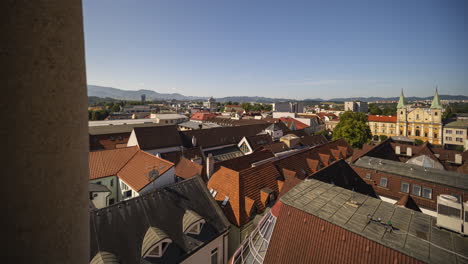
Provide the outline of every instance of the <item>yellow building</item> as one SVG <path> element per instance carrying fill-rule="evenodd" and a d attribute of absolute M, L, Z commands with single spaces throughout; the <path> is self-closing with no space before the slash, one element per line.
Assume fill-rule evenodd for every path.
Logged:
<path fill-rule="evenodd" d="M 438 91 L 436 91 L 430 108 L 413 108 L 407 105 L 402 90 L 397 107 L 397 121 L 398 135 L 420 140 L 427 141 L 433 144 L 442 144 L 442 107 L 439 100 Z"/>
<path fill-rule="evenodd" d="M 377 140 L 379 135 L 384 135 L 388 137 L 395 136 L 397 136 L 397 115 L 391 116 L 369 115 L 368 116 L 368 124 L 372 134 L 374 140 Z"/>

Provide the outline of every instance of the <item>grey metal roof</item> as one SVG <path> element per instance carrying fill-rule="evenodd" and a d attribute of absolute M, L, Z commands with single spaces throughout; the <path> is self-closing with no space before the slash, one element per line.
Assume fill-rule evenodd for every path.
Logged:
<path fill-rule="evenodd" d="M 431 158 L 426 155 L 419 155 L 421 156 L 414 157 L 410 159 L 405 163 L 410 164 L 412 164 L 427 168 L 432 168 L 437 169 L 444 170 L 444 169 L 443 165 L 439 162 Z"/>
<path fill-rule="evenodd" d="M 153 122 L 149 122 L 147 123 L 125 124 L 126 125 L 121 124 L 117 125 L 111 125 L 93 126 L 89 126 L 88 130 L 90 135 L 97 135 L 110 134 L 127 133 L 131 133 L 134 127 L 153 127 L 160 126 L 162 125 Z"/>
<path fill-rule="evenodd" d="M 458 121 L 451 122 L 444 125 L 444 128 L 452 128 L 467 129 L 468 127 L 468 120 L 456 120 Z"/>
<path fill-rule="evenodd" d="M 154 118 L 165 120 L 176 119 L 188 119 L 188 117 L 184 115 L 178 114 L 156 114 L 155 113 Z"/>
<path fill-rule="evenodd" d="M 178 124 L 178 126 L 191 128 L 192 129 L 200 129 L 200 124 L 202 127 L 202 129 L 206 129 L 218 127 L 222 127 L 220 125 L 213 123 L 208 123 L 204 122 L 204 123 L 192 121 L 188 121 L 186 122 L 185 122 Z"/>
<path fill-rule="evenodd" d="M 372 197 L 348 190 L 337 186 L 312 179 L 303 182 L 292 189 L 279 199 L 286 204 L 327 221 L 366 238 L 415 258 L 424 262 L 433 263 L 468 263 L 468 237 L 463 237 L 456 233 L 435 226 L 435 218 L 425 214 L 391 204 Z M 390 220 L 394 230 L 389 231 L 387 226 Z"/>
<path fill-rule="evenodd" d="M 219 206 L 213 198 L 203 181 L 198 175 L 191 178 L 125 201 L 117 203 L 111 206 L 90 212 L 90 259 L 101 251 L 108 252 L 116 256 L 120 263 L 179 263 L 214 239 L 227 231 L 230 225 Z M 146 234 L 151 226 L 161 230 L 172 240 L 162 258 L 152 258 L 142 259 L 141 254 Z M 206 221 L 200 234 L 196 236 L 183 234 L 183 218 L 186 210 L 192 210 L 202 217 Z"/>
<path fill-rule="evenodd" d="M 425 168 L 421 166 L 383 159 L 365 156 L 358 159 L 353 165 L 354 166 L 385 172 L 402 176 L 415 179 L 448 186 L 464 190 L 468 190 L 468 175 L 455 172 L 431 168 Z"/>
<path fill-rule="evenodd" d="M 111 192 L 105 185 L 90 183 L 89 182 L 89 186 L 88 188 L 89 192 Z"/>

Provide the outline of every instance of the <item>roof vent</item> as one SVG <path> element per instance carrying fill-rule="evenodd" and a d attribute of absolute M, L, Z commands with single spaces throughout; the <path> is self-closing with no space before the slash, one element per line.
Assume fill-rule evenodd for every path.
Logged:
<path fill-rule="evenodd" d="M 227 196 L 225 196 L 225 198 L 222 203 L 222 207 L 225 207 L 227 204 L 229 200 L 229 197 Z"/>

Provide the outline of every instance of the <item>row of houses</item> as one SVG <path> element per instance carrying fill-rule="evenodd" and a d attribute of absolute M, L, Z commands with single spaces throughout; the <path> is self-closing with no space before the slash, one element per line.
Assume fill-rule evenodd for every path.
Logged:
<path fill-rule="evenodd" d="M 291 130 L 283 123 L 273 123 L 184 131 L 178 131 L 175 126 L 134 128 L 125 148 L 90 153 L 90 167 L 107 177 L 89 179 L 97 196 L 90 195 L 90 199 L 102 199 L 103 186 L 116 194 L 117 203 L 101 208 L 92 208 L 90 220 L 94 229 L 91 233 L 92 244 L 90 262 L 97 264 L 109 259 L 117 263 L 318 263 L 331 262 L 373 263 L 377 261 L 404 263 L 437 263 L 443 260 L 453 263 L 464 262 L 468 257 L 465 248 L 468 241 L 451 230 L 437 229 L 437 196 L 452 195 L 461 203 L 467 202 L 466 167 L 465 153 L 435 148 L 428 144 L 417 146 L 389 139 L 376 146 L 365 146 L 363 150 L 353 150 L 344 139 L 328 142 L 323 136 L 310 136 Z M 112 178 L 115 184 L 115 190 L 108 187 Z M 125 186 L 131 187 L 132 195 L 127 197 L 128 191 Z M 99 165 L 108 164 L 111 168 L 94 165 L 95 160 Z M 442 243 L 440 237 L 454 242 Z"/>

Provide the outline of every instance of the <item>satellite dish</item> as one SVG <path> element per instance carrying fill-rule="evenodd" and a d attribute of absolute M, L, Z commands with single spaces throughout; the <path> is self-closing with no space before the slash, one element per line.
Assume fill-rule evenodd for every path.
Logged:
<path fill-rule="evenodd" d="M 159 172 L 156 170 L 154 169 L 150 171 L 148 175 L 149 180 L 151 180 L 151 181 L 156 179 L 159 175 Z"/>

